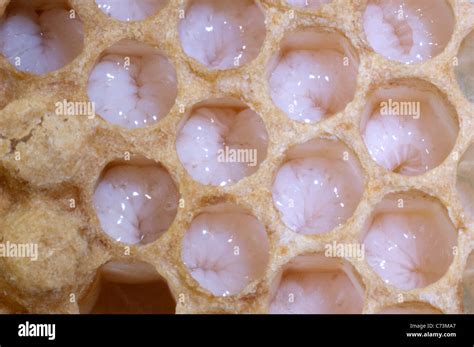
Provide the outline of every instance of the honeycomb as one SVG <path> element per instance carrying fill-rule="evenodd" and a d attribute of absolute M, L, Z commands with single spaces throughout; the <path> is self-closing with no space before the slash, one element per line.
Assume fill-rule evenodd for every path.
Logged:
<path fill-rule="evenodd" d="M 474 151 L 474 73 L 474 4 L 467 0 L 243 0 L 226 2 L 197 0 L 144 1 L 80 0 L 0 0 L 0 235 L 1 245 L 38 245 L 37 259 L 5 254 L 0 257 L 0 313 L 18 313 L 474 313 L 474 307 Z M 19 7 L 35 12 L 41 21 L 51 8 L 59 8 L 58 26 L 74 19 L 74 28 L 55 33 L 59 39 L 38 49 L 33 40 L 26 54 L 21 45 L 35 34 L 15 32 L 6 19 Z M 113 69 L 124 80 L 128 56 L 139 56 L 140 83 L 151 88 L 133 116 L 120 111 L 134 91 L 115 89 L 111 77 L 104 78 L 102 67 Z M 203 149 L 216 148 L 215 138 L 222 129 L 231 129 L 221 144 L 258 150 L 253 166 L 211 161 Z M 205 33 L 193 34 L 209 7 L 216 9 L 225 27 L 204 27 L 207 32 L 224 29 L 223 40 L 206 40 Z M 422 8 L 435 19 L 422 27 L 413 14 L 401 13 L 402 23 L 398 28 L 388 7 L 401 5 L 402 9 Z M 381 114 L 383 101 L 399 104 L 414 99 L 412 118 Z M 108 219 L 118 201 L 138 216 L 138 222 L 124 225 Z M 62 101 L 96 106 L 93 115 L 57 112 Z M 132 199 L 121 185 L 138 192 L 150 192 L 151 205 Z M 237 34 L 223 16 L 226 11 L 239 20 Z M 228 42 L 237 42 L 242 48 L 236 51 Z M 171 70 L 155 79 L 155 71 Z M 55 50 L 67 52 L 62 57 L 54 55 Z"/>

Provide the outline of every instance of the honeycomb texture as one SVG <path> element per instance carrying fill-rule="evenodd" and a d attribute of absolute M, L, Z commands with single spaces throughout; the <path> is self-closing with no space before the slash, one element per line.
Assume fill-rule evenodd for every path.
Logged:
<path fill-rule="evenodd" d="M 282 268 L 297 256 L 324 252 L 324 245 L 334 242 L 359 243 L 364 234 L 365 223 L 377 203 L 390 193 L 419 190 L 437 199 L 444 205 L 457 232 L 457 248 L 451 266 L 441 279 L 425 287 L 406 291 L 388 285 L 373 271 L 365 260 L 347 258 L 364 290 L 363 313 L 380 312 L 398 305 L 401 293 L 405 305 L 446 313 L 463 313 L 462 275 L 468 257 L 474 247 L 474 219 L 465 214 L 456 189 L 456 173 L 460 158 L 474 140 L 474 105 L 468 101 L 456 83 L 453 63 L 462 41 L 474 28 L 474 6 L 466 0 L 449 0 L 456 19 L 453 35 L 443 52 L 434 58 L 415 65 L 405 65 L 389 61 L 373 51 L 365 38 L 361 19 L 367 1 L 335 0 L 316 9 L 298 9 L 278 0 L 256 0 L 264 12 L 266 20 L 266 35 L 259 55 L 243 66 L 225 71 L 209 70 L 185 54 L 180 44 L 178 29 L 179 13 L 186 7 L 186 1 L 172 0 L 155 14 L 141 21 L 126 23 L 106 16 L 92 0 L 70 0 L 69 4 L 84 23 L 84 49 L 73 61 L 59 70 L 39 76 L 17 71 L 4 57 L 0 57 L 0 219 L 0 240 L 15 242 L 38 242 L 40 251 L 39 261 L 33 265 L 22 259 L 0 258 L 0 312 L 79 313 L 79 300 L 90 290 L 99 267 L 111 260 L 142 261 L 152 265 L 166 281 L 175 299 L 177 313 L 268 313 L 272 282 Z M 361 119 L 370 91 L 391 80 L 404 78 L 428 81 L 438 88 L 456 110 L 459 123 L 459 133 L 451 153 L 439 166 L 419 176 L 405 176 L 387 171 L 371 159 L 360 133 Z M 286 227 L 273 203 L 271 189 L 274 178 L 290 147 L 318 137 L 336 137 L 354 151 L 364 171 L 364 193 L 354 213 L 344 224 L 325 234 L 311 235 L 298 234 Z M 355 96 L 343 111 L 314 124 L 304 124 L 292 120 L 272 102 L 269 91 L 267 67 L 285 35 L 298 29 L 315 27 L 342 33 L 356 50 L 360 61 Z M 156 47 L 171 61 L 177 73 L 178 91 L 176 101 L 168 115 L 152 126 L 131 130 L 118 127 L 100 118 L 57 116 L 54 103 L 61 100 L 88 101 L 87 84 L 89 74 L 103 51 L 122 39 L 133 39 Z M 263 119 L 269 138 L 266 158 L 255 173 L 230 186 L 218 187 L 201 185 L 189 176 L 180 162 L 175 149 L 176 136 L 185 111 L 203 100 L 220 97 L 233 97 L 245 103 Z M 192 278 L 181 260 L 181 241 L 193 218 L 205 207 L 222 202 L 234 203 L 254 215 L 265 227 L 269 238 L 270 259 L 263 277 L 251 282 L 240 294 L 217 298 L 203 288 Z M 130 245 L 130 255 L 125 254 L 126 245 L 112 240 L 102 230 L 93 205 L 93 194 L 102 171 L 110 162 L 124 157 L 127 152 L 133 157 L 146 157 L 163 165 L 176 183 L 183 202 L 170 228 L 157 240 L 145 245 Z M 0 14 L 5 10 L 9 0 L 0 0 Z M 79 299 L 71 300 L 71 293 Z"/>

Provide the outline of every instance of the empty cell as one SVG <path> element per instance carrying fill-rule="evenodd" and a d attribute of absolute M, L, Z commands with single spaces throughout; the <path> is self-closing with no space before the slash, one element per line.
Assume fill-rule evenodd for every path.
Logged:
<path fill-rule="evenodd" d="M 376 313 L 380 314 L 442 314 L 441 311 L 428 304 L 416 302 L 406 302 L 408 303 L 399 304 L 386 307 Z"/>
<path fill-rule="evenodd" d="M 466 265 L 464 269 L 462 282 L 463 294 L 463 299 L 464 313 L 474 314 L 474 252 L 471 253 L 466 262 Z"/>
<path fill-rule="evenodd" d="M 175 70 L 171 63 L 158 51 L 152 47 L 136 41 L 128 40 L 122 40 L 102 53 L 101 57 L 90 73 L 87 89 L 89 98 L 95 105 L 95 112 L 109 122 L 130 129 L 146 127 L 154 124 L 167 115 L 174 103 L 177 95 L 177 82 Z"/>
<path fill-rule="evenodd" d="M 198 282 L 200 286 L 216 296 L 226 296 L 240 293 L 249 283 L 260 278 L 264 274 L 269 258 L 269 243 L 265 228 L 257 218 L 234 205 L 226 204 L 220 204 L 207 209 L 195 217 L 183 238 L 181 252 L 182 259 L 191 276 Z"/>
<path fill-rule="evenodd" d="M 111 261 L 100 268 L 97 277 L 86 294 L 79 302 L 80 312 L 86 314 L 174 314 L 176 305 L 174 298 L 170 291 L 166 281 L 157 273 L 155 268 L 149 264 L 141 262 L 133 262 Z"/>
<path fill-rule="evenodd" d="M 393 193 L 386 196 L 377 206 L 367 222 L 364 243 L 368 263 L 384 282 L 400 289 L 407 290 L 426 287 L 442 278 L 451 264 L 457 241 L 457 232 L 448 215 L 446 208 L 437 200 L 418 191 L 409 191 L 402 193 Z"/>
<path fill-rule="evenodd" d="M 95 209 L 101 225 L 104 232 L 116 241 L 128 244 L 146 244 L 154 241 L 169 228 L 176 215 L 179 196 L 176 186 L 166 169 L 152 161 L 146 160 L 135 160 L 130 162 L 115 162 L 105 168 L 95 190 L 93 200 Z"/>
<path fill-rule="evenodd" d="M 364 289 L 355 276 L 353 268 L 345 260 L 328 258 L 321 254 L 301 256 L 294 259 L 279 273 L 272 286 L 272 297 L 269 312 L 273 314 L 362 314 L 364 295 Z"/>
<path fill-rule="evenodd" d="M 472 144 L 466 151 L 462 157 L 459 163 L 457 172 L 456 187 L 463 207 L 468 216 L 472 218 L 474 217 L 474 147 Z"/>
<path fill-rule="evenodd" d="M 361 121 L 361 132 L 370 155 L 378 164 L 390 171 L 404 175 L 413 176 L 422 174 L 440 165 L 446 158 L 454 146 L 459 130 L 456 111 L 443 94 L 434 86 L 421 80 L 394 80 L 377 88 L 370 93 Z"/>
<path fill-rule="evenodd" d="M 325 4 L 329 3 L 333 0 L 286 0 L 287 4 L 295 7 L 302 8 L 316 9 Z"/>
<path fill-rule="evenodd" d="M 459 86 L 466 97 L 470 102 L 474 103 L 474 31 L 472 31 L 462 42 L 457 56 L 458 60 L 455 66 L 455 75 Z"/>
<path fill-rule="evenodd" d="M 284 223 L 294 231 L 304 234 L 316 234 L 328 232 L 346 222 L 349 217 L 353 214 L 362 196 L 364 188 L 364 178 L 362 169 L 354 153 L 345 145 L 338 140 L 328 139 L 315 139 L 301 145 L 295 146 L 289 150 L 286 161 L 280 168 L 277 173 L 272 187 L 273 201 L 280 213 Z"/>
<path fill-rule="evenodd" d="M 12 0 L 8 6 L 3 16 L 0 20 L 0 50 L 10 63 L 18 70 L 40 75 L 57 70 L 68 64 L 82 52 L 84 35 L 82 22 L 75 11 L 69 7 L 66 1 L 22 0 Z"/>
<path fill-rule="evenodd" d="M 179 36 L 183 50 L 189 56 L 212 70 L 223 70 L 239 67 L 253 60 L 259 53 L 265 37 L 265 18 L 263 12 L 253 0 L 190 0 L 185 10 L 185 18 L 179 22 Z"/>
<path fill-rule="evenodd" d="M 407 64 L 418 63 L 433 58 L 442 52 L 448 43 L 452 35 L 454 27 L 454 14 L 448 2 L 444 0 L 369 0 L 363 16 L 363 23 L 365 34 L 370 45 L 375 51 L 388 59 Z"/>
<path fill-rule="evenodd" d="M 359 61 L 356 53 L 349 41 L 342 35 L 336 32 L 328 32 L 321 29 L 307 29 L 297 31 L 287 35 L 280 44 L 280 50 L 272 59 L 268 68 L 268 75 L 269 91 L 273 101 L 290 119 L 307 123 L 313 123 L 344 110 L 346 106 L 353 98 L 356 90 L 358 67 Z"/>
<path fill-rule="evenodd" d="M 167 0 L 95 0 L 98 8 L 110 17 L 126 22 L 142 20 L 157 13 L 160 9 L 166 5 Z"/>
<path fill-rule="evenodd" d="M 241 179 L 257 171 L 261 162 L 265 159 L 267 150 L 268 137 L 265 126 L 261 118 L 250 108 L 238 100 L 232 98 L 209 99 L 194 106 L 188 114 L 177 136 L 176 149 L 179 158 L 189 175 L 199 182 L 206 185 L 223 186 L 234 184 Z"/>

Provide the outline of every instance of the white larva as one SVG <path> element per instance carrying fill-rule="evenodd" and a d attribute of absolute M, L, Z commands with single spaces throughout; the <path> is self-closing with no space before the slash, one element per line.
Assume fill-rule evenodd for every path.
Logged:
<path fill-rule="evenodd" d="M 417 63 L 434 57 L 442 51 L 450 39 L 454 25 L 454 16 L 449 4 L 444 0 L 371 0 L 366 7 L 363 18 L 364 31 L 371 47 L 378 53 L 389 59 L 408 64 Z"/>
<path fill-rule="evenodd" d="M 363 190 L 363 174 L 358 162 L 352 152 L 343 144 L 337 141 L 318 139 L 293 148 L 289 155 L 289 160 L 278 170 L 272 189 L 274 204 L 281 214 L 284 223 L 295 232 L 306 234 L 312 234 L 328 232 L 345 222 L 354 212 L 360 200 Z"/>
<path fill-rule="evenodd" d="M 106 14 L 121 21 L 137 21 L 142 20 L 156 13 L 160 9 L 166 5 L 167 0 L 96 0 L 97 6 Z"/>
<path fill-rule="evenodd" d="M 145 127 L 155 124 L 166 115 L 174 104 L 177 93 L 177 83 L 175 70 L 167 58 L 151 47 L 139 42 L 128 40 L 124 40 L 106 50 L 90 74 L 87 88 L 89 99 L 95 103 L 96 113 L 109 122 L 131 129 Z"/>
<path fill-rule="evenodd" d="M 176 214 L 179 196 L 175 185 L 168 173 L 161 167 L 153 164 L 127 165 L 114 165 L 106 170 L 99 182 L 94 194 L 94 204 L 96 212 L 104 232 L 117 241 L 129 244 L 148 243 L 157 239 L 171 224 Z"/>
<path fill-rule="evenodd" d="M 83 48 L 83 25 L 77 15 L 71 18 L 69 10 L 63 7 L 50 7 L 43 9 L 34 7 L 35 1 L 30 4 L 21 2 L 7 9 L 6 15 L 0 20 L 0 51 L 17 70 L 38 74 L 43 74 L 60 69 L 69 63 L 80 54 Z"/>
<path fill-rule="evenodd" d="M 176 145 L 177 154 L 181 162 L 192 177 L 199 182 L 206 185 L 224 186 L 233 184 L 256 171 L 260 163 L 265 158 L 268 138 L 264 123 L 255 112 L 236 100 L 227 98 L 208 101 L 205 105 L 194 107 L 178 134 Z"/>
<path fill-rule="evenodd" d="M 263 225 L 254 217 L 244 212 L 232 210 L 224 210 L 201 213 L 193 220 L 183 239 L 181 252 L 182 260 L 192 276 L 201 286 L 217 296 L 224 296 L 238 294 L 250 283 L 263 275 L 269 258 L 269 242 Z"/>
<path fill-rule="evenodd" d="M 278 277 L 273 285 L 273 295 L 270 305 L 269 312 L 275 314 L 339 314 L 362 313 L 364 290 L 351 273 L 351 268 L 347 263 L 341 264 L 336 260 L 327 258 L 322 254 L 306 256 L 300 256 L 292 260 Z"/>
<path fill-rule="evenodd" d="M 184 52 L 189 56 L 211 69 L 221 70 L 239 67 L 254 59 L 258 55 L 265 36 L 265 19 L 263 13 L 253 0 L 191 0 L 185 11 L 185 18 L 180 21 L 179 28 L 179 36 Z"/>
<path fill-rule="evenodd" d="M 422 288 L 437 281 L 445 274 L 452 262 L 454 253 L 453 248 L 457 243 L 457 233 L 445 209 L 439 202 L 423 196 L 418 192 L 408 192 L 408 193 L 389 195 L 377 206 L 369 225 L 364 241 L 367 262 L 380 277 L 388 284 L 403 290 Z M 399 208 L 400 198 L 403 202 L 403 208 Z"/>
<path fill-rule="evenodd" d="M 270 65 L 269 78 L 270 93 L 273 101 L 289 118 L 305 123 L 316 122 L 343 110 L 352 99 L 356 89 L 358 60 L 348 41 L 341 35 L 337 33 L 330 33 L 313 30 L 303 30 L 289 35 L 283 40 L 279 54 L 275 57 Z"/>
<path fill-rule="evenodd" d="M 379 88 L 371 95 L 362 119 L 361 129 L 364 141 L 371 156 L 378 164 L 389 170 L 400 174 L 412 176 L 419 175 L 438 166 L 448 155 L 455 143 L 459 128 L 457 123 L 455 110 L 451 106 L 443 97 L 428 85 L 422 84 L 417 85 L 407 81 L 400 84 L 393 83 L 389 86 Z M 440 138 L 439 133 L 444 133 Z"/>

